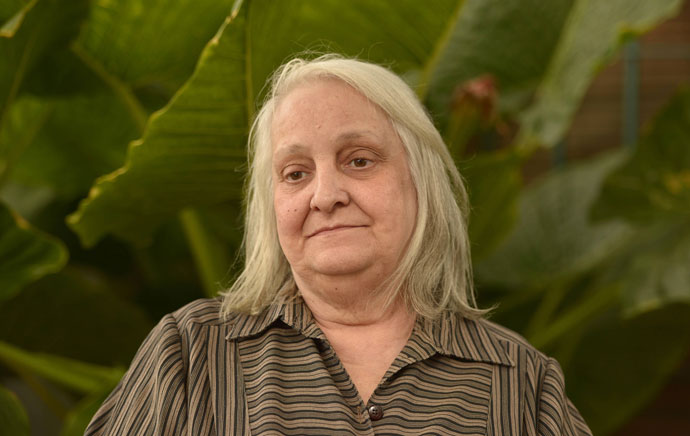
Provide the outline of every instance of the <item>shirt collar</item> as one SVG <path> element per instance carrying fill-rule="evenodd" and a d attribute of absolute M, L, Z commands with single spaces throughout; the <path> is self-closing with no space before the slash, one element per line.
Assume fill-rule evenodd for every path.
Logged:
<path fill-rule="evenodd" d="M 324 335 L 314 321 L 312 313 L 300 297 L 298 296 L 287 301 L 274 303 L 257 315 L 239 314 L 232 315 L 228 320 L 230 327 L 225 339 L 230 340 L 252 336 L 260 334 L 279 320 L 291 327 L 299 331 L 307 337 L 325 339 Z"/>
<path fill-rule="evenodd" d="M 516 366 L 514 360 L 510 357 L 506 345 L 487 326 L 484 320 L 470 320 L 456 314 L 445 313 L 437 320 L 418 320 L 412 335 L 414 339 L 425 347 L 430 347 L 429 351 L 452 356 L 465 360 L 512 366 Z M 230 340 L 259 335 L 279 320 L 300 332 L 307 337 L 325 340 L 325 336 L 315 322 L 312 313 L 301 298 L 297 297 L 288 301 L 273 304 L 258 315 L 236 314 L 229 319 L 229 331 L 225 339 Z"/>
<path fill-rule="evenodd" d="M 435 320 L 418 320 L 416 327 L 416 334 L 419 338 L 419 342 L 427 342 L 437 353 L 456 357 L 465 360 L 489 363 L 510 366 L 516 366 L 509 353 L 507 345 L 487 327 L 488 322 L 483 319 L 471 320 L 454 313 L 445 313 Z"/>

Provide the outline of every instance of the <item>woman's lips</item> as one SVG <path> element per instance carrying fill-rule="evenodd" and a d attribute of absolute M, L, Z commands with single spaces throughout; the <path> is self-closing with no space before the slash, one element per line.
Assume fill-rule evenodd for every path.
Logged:
<path fill-rule="evenodd" d="M 341 231 L 347 230 L 364 227 L 365 226 L 353 225 L 339 225 L 335 226 L 331 226 L 320 228 L 314 232 L 308 235 L 309 238 L 319 235 L 326 235 L 340 232 Z"/>

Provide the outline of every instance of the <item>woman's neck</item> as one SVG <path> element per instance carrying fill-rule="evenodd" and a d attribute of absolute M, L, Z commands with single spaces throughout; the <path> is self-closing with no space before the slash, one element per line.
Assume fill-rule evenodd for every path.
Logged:
<path fill-rule="evenodd" d="M 392 363 L 406 344 L 411 334 L 416 318 L 399 297 L 384 310 L 383 296 L 371 295 L 369 299 L 358 292 L 354 299 L 348 300 L 340 292 L 337 299 L 322 298 L 328 293 L 313 292 L 309 289 L 300 289 L 303 299 L 313 314 L 315 322 L 321 329 L 355 385 L 362 399 L 366 403 Z"/>
<path fill-rule="evenodd" d="M 391 319 L 407 311 L 401 301 L 395 300 L 389 305 L 389 295 L 378 288 L 384 278 L 376 276 L 367 278 L 365 274 L 358 274 L 334 276 L 311 274 L 307 276 L 293 273 L 296 284 L 305 302 L 315 316 L 317 323 L 332 325 L 346 325 L 353 326 L 386 323 Z"/>

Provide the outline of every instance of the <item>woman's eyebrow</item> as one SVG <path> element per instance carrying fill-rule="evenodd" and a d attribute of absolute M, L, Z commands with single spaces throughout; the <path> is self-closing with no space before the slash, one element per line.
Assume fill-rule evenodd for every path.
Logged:
<path fill-rule="evenodd" d="M 360 131 L 356 131 L 344 132 L 337 137 L 338 142 L 345 141 L 363 138 L 368 138 L 377 139 L 378 137 L 374 131 L 368 130 L 362 130 Z"/>
<path fill-rule="evenodd" d="M 294 143 L 296 144 L 291 144 L 286 146 L 282 146 L 278 148 L 275 152 L 273 156 L 273 162 L 279 162 L 280 160 L 290 156 L 304 153 L 307 148 L 306 146 L 298 143 Z"/>

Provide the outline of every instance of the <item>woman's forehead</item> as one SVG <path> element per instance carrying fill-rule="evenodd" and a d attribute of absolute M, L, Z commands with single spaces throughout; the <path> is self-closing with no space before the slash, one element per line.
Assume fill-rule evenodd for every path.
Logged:
<path fill-rule="evenodd" d="M 327 134 L 332 135 L 338 139 L 346 140 L 369 136 L 374 137 L 379 136 L 382 130 L 392 131 L 392 124 L 387 114 L 378 106 L 357 90 L 343 81 L 329 78 L 316 81 L 311 81 L 293 89 L 276 103 L 270 127 L 271 131 L 271 141 L 275 148 L 276 142 L 283 142 L 286 136 L 299 133 L 310 128 L 319 129 L 323 126 L 328 126 Z"/>

